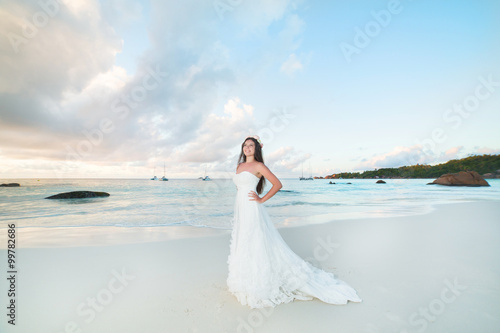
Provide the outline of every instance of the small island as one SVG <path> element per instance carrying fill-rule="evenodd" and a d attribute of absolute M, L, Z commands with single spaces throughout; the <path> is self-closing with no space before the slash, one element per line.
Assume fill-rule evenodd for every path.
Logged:
<path fill-rule="evenodd" d="M 370 171 L 356 172 L 345 172 L 328 175 L 324 177 L 314 177 L 318 179 L 419 179 L 438 178 L 446 174 L 454 174 L 454 173 L 474 171 L 486 179 L 491 179 L 500 178 L 500 155 L 476 155 L 461 159 L 455 160 L 451 160 L 445 163 L 434 165 L 419 164 L 410 166 L 404 166 L 397 168 L 383 168 Z"/>

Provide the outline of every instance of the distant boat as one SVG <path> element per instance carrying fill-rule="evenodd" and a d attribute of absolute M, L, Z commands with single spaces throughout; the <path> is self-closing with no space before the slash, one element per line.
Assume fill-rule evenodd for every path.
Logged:
<path fill-rule="evenodd" d="M 164 181 L 168 181 L 168 178 L 165 177 L 165 162 L 164 164 L 164 168 L 163 177 L 159 180 Z"/>
<path fill-rule="evenodd" d="M 149 179 L 152 180 L 158 180 L 157 176 L 155 175 L 156 173 L 156 155 L 155 153 L 154 165 L 154 169 L 153 176 L 154 174 L 153 178 Z"/>
<path fill-rule="evenodd" d="M 310 174 L 310 176 L 306 178 L 305 176 L 304 178 L 303 171 L 303 164 L 302 167 L 302 176 L 298 179 L 302 181 L 303 180 L 313 180 L 312 174 Z"/>
<path fill-rule="evenodd" d="M 204 177 L 200 177 L 199 179 L 201 179 L 203 181 L 211 181 L 211 178 L 210 180 L 209 176 L 206 175 L 206 169 L 205 167 L 205 172 Z"/>

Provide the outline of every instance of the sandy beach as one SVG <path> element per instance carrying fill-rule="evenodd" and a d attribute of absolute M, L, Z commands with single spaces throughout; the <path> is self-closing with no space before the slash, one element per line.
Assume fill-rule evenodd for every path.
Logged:
<path fill-rule="evenodd" d="M 476 202 L 439 205 L 430 213 L 416 216 L 335 221 L 324 224 L 280 229 L 280 233 L 295 252 L 315 265 L 332 272 L 355 288 L 364 302 L 340 306 L 330 305 L 317 301 L 299 301 L 266 309 L 253 309 L 240 305 L 228 291 L 226 285 L 229 231 L 205 233 L 203 229 L 194 237 L 174 240 L 173 233 L 183 233 L 182 228 L 18 228 L 16 234 L 20 248 L 16 248 L 16 326 L 9 325 L 5 313 L 0 326 L 2 332 L 284 332 L 494 332 L 500 331 L 500 241 L 500 203 L 496 201 Z M 2 229 L 0 263 L 5 276 L 7 270 L 6 229 Z M 6 314 L 8 281 L 4 277 L 0 286 L 3 309 Z"/>

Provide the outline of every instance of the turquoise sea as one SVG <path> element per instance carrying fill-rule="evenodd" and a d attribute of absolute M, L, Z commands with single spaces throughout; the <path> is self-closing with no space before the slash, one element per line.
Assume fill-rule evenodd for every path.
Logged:
<path fill-rule="evenodd" d="M 197 179 L 171 179 L 167 182 L 132 179 L 9 179 L 0 182 L 18 182 L 22 186 L 18 188 L 0 187 L 0 218 L 3 222 L 0 227 L 5 228 L 7 223 L 15 222 L 18 227 L 45 227 L 116 226 L 127 227 L 185 225 L 207 228 L 230 229 L 236 188 L 231 179 L 214 179 L 210 182 Z M 265 204 L 277 227 L 297 226 L 346 219 L 415 215 L 427 213 L 440 204 L 488 200 L 496 200 L 500 205 L 500 179 L 488 180 L 490 187 L 450 187 L 435 185 L 425 185 L 433 179 L 388 179 L 386 184 L 376 184 L 376 180 L 333 180 L 336 184 L 330 185 L 328 180 L 301 181 L 297 179 L 282 179 L 283 189 Z M 106 191 L 111 197 L 79 200 L 44 200 L 49 195 L 76 190 Z"/>

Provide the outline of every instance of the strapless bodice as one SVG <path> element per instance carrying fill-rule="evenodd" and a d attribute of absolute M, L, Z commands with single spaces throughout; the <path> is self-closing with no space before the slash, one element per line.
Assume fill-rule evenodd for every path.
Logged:
<path fill-rule="evenodd" d="M 245 191 L 247 192 L 251 190 L 255 190 L 260 178 L 259 178 L 250 172 L 246 171 L 242 171 L 242 172 L 234 174 L 233 179 L 233 181 L 237 187 L 238 191 L 238 192 Z"/>

